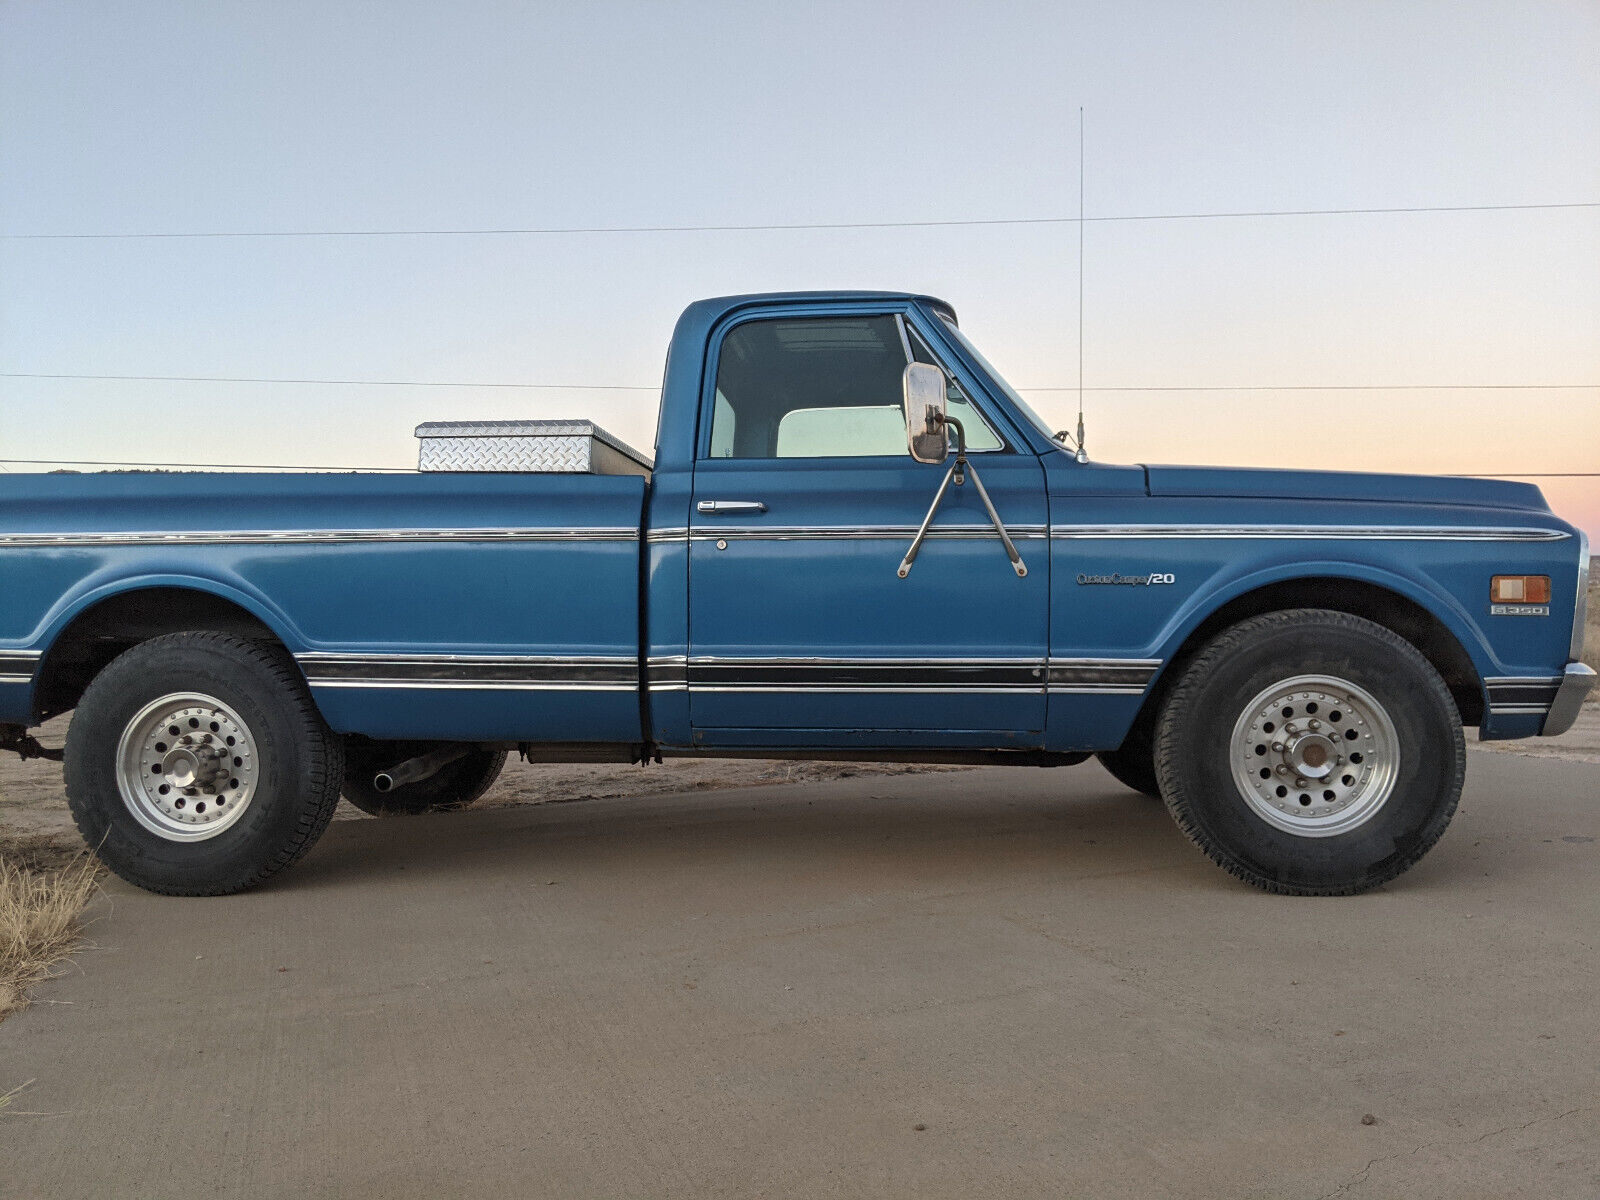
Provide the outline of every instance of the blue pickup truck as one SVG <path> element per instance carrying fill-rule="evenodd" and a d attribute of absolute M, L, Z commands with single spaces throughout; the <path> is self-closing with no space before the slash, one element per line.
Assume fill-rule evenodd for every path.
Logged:
<path fill-rule="evenodd" d="M 1595 675 L 1580 659 L 1589 548 L 1530 485 L 1463 478 L 1102 464 L 1068 448 L 980 355 L 942 300 L 904 293 L 826 292 L 742 296 L 694 302 L 679 319 L 668 354 L 653 462 L 586 424 L 426 427 L 418 474 L 116 474 L 0 476 L 0 746 L 47 754 L 29 728 L 72 709 L 63 762 L 70 808 L 85 839 L 121 877 L 156 892 L 210 896 L 251 887 L 300 858 L 325 829 L 341 794 L 372 813 L 414 812 L 467 804 L 490 786 L 511 751 L 536 761 L 659 761 L 664 754 L 1063 765 L 1097 756 L 1122 784 L 1163 800 L 1189 838 L 1229 873 L 1273 893 L 1351 894 L 1399 876 L 1443 835 L 1463 788 L 1465 724 L 1487 738 L 1550 736 L 1569 728 Z"/>

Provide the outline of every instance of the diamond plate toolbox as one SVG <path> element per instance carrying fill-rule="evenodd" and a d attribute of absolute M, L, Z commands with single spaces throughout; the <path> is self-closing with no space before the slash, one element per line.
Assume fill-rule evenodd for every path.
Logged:
<path fill-rule="evenodd" d="M 464 472 L 582 473 L 616 475 L 649 475 L 653 461 L 589 421 L 532 420 L 508 421 L 427 422 L 416 427 L 415 434 L 419 441 L 419 469 L 425 471 Z"/>

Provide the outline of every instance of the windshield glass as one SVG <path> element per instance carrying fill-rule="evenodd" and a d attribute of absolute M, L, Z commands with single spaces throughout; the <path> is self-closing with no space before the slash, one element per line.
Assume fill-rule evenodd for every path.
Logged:
<path fill-rule="evenodd" d="M 1057 446 L 1062 445 L 1054 439 L 1054 431 L 1027 403 L 981 353 L 953 322 L 941 313 L 939 317 L 949 332 L 1004 393 L 1020 415 Z"/>

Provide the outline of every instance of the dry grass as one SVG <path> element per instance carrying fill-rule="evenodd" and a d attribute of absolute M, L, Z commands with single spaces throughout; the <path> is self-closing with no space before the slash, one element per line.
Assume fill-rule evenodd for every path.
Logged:
<path fill-rule="evenodd" d="M 14 1106 L 19 1096 L 37 1081 L 30 1079 L 4 1093 L 0 1093 L 0 1117 L 13 1116 L 47 1116 L 66 1115 L 59 1113 L 19 1109 Z"/>
<path fill-rule="evenodd" d="M 80 848 L 68 849 L 58 838 L 37 837 L 0 839 L 0 1020 L 27 1005 L 27 988 L 51 976 L 51 968 L 69 954 L 82 935 L 81 913 L 92 895 L 101 869 L 97 860 Z"/>

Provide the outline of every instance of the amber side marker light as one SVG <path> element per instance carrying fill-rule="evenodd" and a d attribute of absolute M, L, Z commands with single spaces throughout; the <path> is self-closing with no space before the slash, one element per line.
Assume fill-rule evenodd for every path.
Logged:
<path fill-rule="evenodd" d="M 1549 602 L 1551 593 L 1549 576 L 1541 575 L 1495 575 L 1491 581 L 1491 603 L 1506 603 L 1544 604 Z"/>

